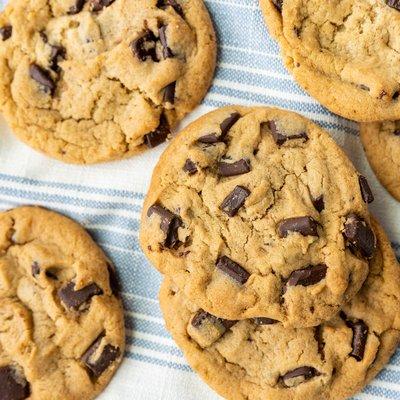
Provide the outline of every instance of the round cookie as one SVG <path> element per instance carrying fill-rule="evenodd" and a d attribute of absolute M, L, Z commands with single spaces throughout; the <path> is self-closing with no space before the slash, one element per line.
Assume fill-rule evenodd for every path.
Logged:
<path fill-rule="evenodd" d="M 373 197 L 365 178 L 359 175 L 349 160 L 326 132 L 308 120 L 294 113 L 270 108 L 249 108 L 233 106 L 211 112 L 191 124 L 175 138 L 162 156 L 155 170 L 143 208 L 140 238 L 142 248 L 146 255 L 161 272 L 171 277 L 187 296 L 208 312 L 226 319 L 239 319 L 264 316 L 281 321 L 286 325 L 312 326 L 335 315 L 339 308 L 357 293 L 368 273 L 368 258 L 372 256 L 375 245 L 374 235 L 369 226 L 369 215 L 366 202 L 372 201 Z"/>
<path fill-rule="evenodd" d="M 396 2 L 381 0 L 337 0 L 326 2 L 312 0 L 260 0 L 260 5 L 266 22 L 271 33 L 280 44 L 285 65 L 304 89 L 332 112 L 349 119 L 364 122 L 372 121 L 393 120 L 400 117 L 400 66 L 400 47 L 398 41 L 398 27 L 400 23 L 400 8 Z"/>
<path fill-rule="evenodd" d="M 400 286 L 400 269 L 386 235 L 375 221 L 373 226 L 378 238 L 378 249 L 375 256 L 371 261 L 371 272 L 359 294 L 336 317 L 314 328 L 286 328 L 271 320 L 260 318 L 238 321 L 221 320 L 204 312 L 186 298 L 168 278 L 163 284 L 160 293 L 160 302 L 167 326 L 177 344 L 183 351 L 191 367 L 198 372 L 204 381 L 226 399 L 267 400 L 343 400 L 358 392 L 382 369 L 396 349 L 400 339 Z"/>
<path fill-rule="evenodd" d="M 23 207 L 0 213 L 0 398 L 10 400 L 48 400 L 57 399 L 80 400 L 92 399 L 103 390 L 118 367 L 123 357 L 125 340 L 123 310 L 118 295 L 114 269 L 104 254 L 81 226 L 59 214 L 37 207 Z"/>
<path fill-rule="evenodd" d="M 376 175 L 381 183 L 390 193 L 395 198 L 400 201 L 400 121 L 384 121 L 386 122 L 364 123 L 360 124 L 360 137 L 369 162 Z"/>
<path fill-rule="evenodd" d="M 203 0 L 12 0 L 0 16 L 0 109 L 15 134 L 30 146 L 62 161 L 73 163 L 92 163 L 128 157 L 158 145 L 166 140 L 177 123 L 201 101 L 210 85 L 216 62 L 216 40 L 211 20 Z"/>

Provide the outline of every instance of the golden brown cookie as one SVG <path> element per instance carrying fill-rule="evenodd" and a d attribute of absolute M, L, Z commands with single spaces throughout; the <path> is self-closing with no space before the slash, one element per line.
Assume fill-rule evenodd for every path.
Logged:
<path fill-rule="evenodd" d="M 166 140 L 171 131 L 184 116 L 200 103 L 210 85 L 216 63 L 216 40 L 210 17 L 202 0 L 11 0 L 0 18 L 0 109 L 15 134 L 30 146 L 62 161 L 74 163 L 92 163 L 128 157 L 158 145 Z"/>
<path fill-rule="evenodd" d="M 390 193 L 395 198 L 400 201 L 400 121 L 384 121 L 386 122 L 364 123 L 360 124 L 360 137 L 368 160 L 377 177 L 382 184 Z"/>
<path fill-rule="evenodd" d="M 270 108 L 251 108 L 232 106 L 211 112 L 191 124 L 176 137 L 162 156 L 155 170 L 143 209 L 140 238 L 142 248 L 146 255 L 161 272 L 171 277 L 187 296 L 208 312 L 229 319 L 240 319 L 252 317 L 268 317 L 293 326 L 313 326 L 335 315 L 341 306 L 357 293 L 368 273 L 368 259 L 373 255 L 375 244 L 374 234 L 370 228 L 367 203 L 374 199 L 364 177 L 359 175 L 349 160 L 327 133 L 310 121 L 294 113 Z"/>
<path fill-rule="evenodd" d="M 191 367 L 198 372 L 204 381 L 225 398 L 231 400 L 344 400 L 361 390 L 383 367 L 395 350 L 400 340 L 400 267 L 390 246 L 390 242 L 379 225 L 373 221 L 373 226 L 378 238 L 378 248 L 375 256 L 371 261 L 370 274 L 361 290 L 339 315 L 314 328 L 292 329 L 267 319 L 260 318 L 238 321 L 221 320 L 206 313 L 191 301 L 168 278 L 164 281 L 160 294 L 160 302 L 167 326 L 177 344 L 183 351 Z"/>
<path fill-rule="evenodd" d="M 22 207 L 0 213 L 0 398 L 8 400 L 52 400 L 56 399 L 83 400 L 92 399 L 105 388 L 122 360 L 125 343 L 123 311 L 118 295 L 114 269 L 103 253 L 81 226 L 66 217 L 38 207 Z"/>
<path fill-rule="evenodd" d="M 398 42 L 398 27 L 400 23 L 400 7 L 398 2 L 383 0 L 333 0 L 328 2 L 317 0 L 260 0 L 260 5 L 266 22 L 271 33 L 279 43 L 286 66 L 301 86 L 311 95 L 331 111 L 346 118 L 357 121 L 377 121 L 398 119 L 400 115 L 400 46 Z"/>

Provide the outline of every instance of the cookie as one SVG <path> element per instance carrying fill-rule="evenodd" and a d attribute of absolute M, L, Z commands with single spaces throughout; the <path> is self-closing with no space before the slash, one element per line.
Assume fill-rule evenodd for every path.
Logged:
<path fill-rule="evenodd" d="M 400 121 L 386 121 L 384 122 L 366 123 L 360 124 L 360 137 L 368 160 L 377 177 L 382 184 L 390 193 L 395 198 L 400 202 Z"/>
<path fill-rule="evenodd" d="M 23 207 L 0 213 L 0 398 L 8 400 L 50 400 L 57 399 L 80 400 L 92 399 L 103 390 L 120 364 L 124 351 L 125 342 L 123 312 L 118 294 L 114 268 L 103 253 L 81 226 L 59 214 L 38 207 Z"/>
<path fill-rule="evenodd" d="M 399 46 L 397 41 L 400 18 L 400 7 L 398 2 L 386 0 L 334 0 L 329 2 L 304 0 L 285 1 L 281 0 L 260 0 L 261 9 L 271 34 L 276 38 L 280 45 L 286 66 L 300 85 L 311 95 L 331 111 L 343 117 L 358 121 L 372 121 L 393 120 L 400 117 L 400 84 L 398 67 L 400 60 Z"/>
<path fill-rule="evenodd" d="M 128 157 L 158 145 L 166 140 L 177 123 L 202 100 L 211 82 L 216 62 L 216 40 L 211 20 L 202 0 L 12 0 L 0 16 L 0 110 L 17 136 L 30 146 L 62 161 L 73 163 L 92 163 Z"/>
<path fill-rule="evenodd" d="M 348 398 L 363 388 L 383 367 L 395 350 L 400 340 L 400 289 L 400 269 L 387 237 L 377 223 L 372 223 L 378 238 L 378 249 L 370 264 L 371 272 L 360 292 L 336 317 L 314 328 L 286 328 L 276 321 L 260 318 L 237 321 L 222 320 L 205 312 L 193 303 L 168 279 L 163 283 L 160 294 L 160 302 L 167 326 L 177 344 L 183 351 L 191 367 L 198 372 L 204 381 L 226 399 L 267 400 L 340 400 Z"/>
<path fill-rule="evenodd" d="M 197 120 L 180 133 L 164 153 L 155 169 L 150 187 L 143 206 L 140 240 L 144 253 L 161 272 L 171 277 L 187 296 L 208 312 L 226 319 L 240 319 L 254 317 L 268 317 L 292 326 L 312 326 L 335 315 L 339 308 L 357 293 L 368 273 L 368 259 L 374 254 L 375 238 L 370 226 L 367 203 L 374 199 L 364 177 L 359 175 L 349 160 L 325 131 L 306 119 L 294 113 L 270 108 L 249 108 L 232 106 L 214 111 Z"/>

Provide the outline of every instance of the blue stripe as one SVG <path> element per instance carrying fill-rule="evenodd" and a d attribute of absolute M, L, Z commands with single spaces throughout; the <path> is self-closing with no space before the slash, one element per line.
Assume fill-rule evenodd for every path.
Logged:
<path fill-rule="evenodd" d="M 181 364 L 151 357 L 152 356 L 145 356 L 140 354 L 128 352 L 126 352 L 125 355 L 128 358 L 148 363 L 154 365 L 171 368 L 174 369 L 186 372 L 193 372 L 189 366 L 184 364 Z"/>

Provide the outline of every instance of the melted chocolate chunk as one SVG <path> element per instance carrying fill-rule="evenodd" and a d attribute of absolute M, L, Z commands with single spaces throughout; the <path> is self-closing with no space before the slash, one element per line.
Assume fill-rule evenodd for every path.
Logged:
<path fill-rule="evenodd" d="M 183 170 L 189 174 L 189 175 L 193 175 L 197 173 L 198 170 L 196 165 L 192 160 L 188 159 L 187 159 L 183 167 Z"/>
<path fill-rule="evenodd" d="M 158 215 L 161 219 L 160 225 L 160 229 L 165 233 L 166 237 L 164 242 L 164 246 L 168 248 L 173 248 L 180 243 L 178 237 L 178 229 L 183 225 L 180 217 L 172 213 L 172 212 L 157 204 L 153 204 L 148 210 L 147 215 L 149 217 L 154 214 Z"/>
<path fill-rule="evenodd" d="M 260 326 L 267 325 L 272 325 L 278 323 L 279 323 L 279 321 L 272 319 L 264 317 L 257 317 L 252 319 L 253 323 Z"/>
<path fill-rule="evenodd" d="M 218 142 L 219 142 L 219 137 L 218 139 L 217 135 L 212 133 L 213 134 L 208 134 L 200 137 L 197 141 L 201 143 L 208 144 L 214 144 Z"/>
<path fill-rule="evenodd" d="M 297 270 L 292 272 L 287 281 L 287 286 L 308 286 L 313 285 L 319 282 L 326 277 L 327 267 L 328 266 L 321 264 L 313 266 L 310 266 L 306 268 Z"/>
<path fill-rule="evenodd" d="M 322 212 L 324 210 L 325 206 L 324 199 L 323 195 L 320 195 L 320 196 L 314 199 L 312 199 L 312 202 L 315 208 L 318 212 Z"/>
<path fill-rule="evenodd" d="M 164 59 L 171 58 L 173 57 L 173 54 L 171 50 L 168 46 L 168 44 L 166 34 L 167 25 L 164 25 L 159 28 L 159 36 L 160 40 L 163 50 L 163 55 Z"/>
<path fill-rule="evenodd" d="M 393 135 L 398 136 L 400 136 L 400 129 L 396 129 L 393 133 Z"/>
<path fill-rule="evenodd" d="M 146 30 L 141 36 L 131 42 L 130 46 L 133 53 L 139 60 L 144 61 L 150 58 L 153 62 L 158 62 L 159 60 L 156 53 L 156 43 L 157 39 L 152 31 Z"/>
<path fill-rule="evenodd" d="M 56 86 L 48 71 L 39 66 L 35 64 L 31 64 L 29 69 L 30 77 L 38 83 L 42 87 L 45 92 L 51 94 L 49 95 L 54 95 L 55 90 Z"/>
<path fill-rule="evenodd" d="M 182 17 L 184 16 L 182 7 L 181 7 L 176 0 L 158 0 L 157 5 L 158 8 L 164 9 L 168 6 L 171 6 L 175 11 L 178 14 Z"/>
<path fill-rule="evenodd" d="M 400 0 L 386 0 L 386 4 L 390 7 L 400 11 Z"/>
<path fill-rule="evenodd" d="M 231 163 L 219 162 L 218 165 L 218 174 L 222 176 L 227 177 L 245 174 L 251 171 L 250 161 L 247 159 L 241 159 L 241 160 Z"/>
<path fill-rule="evenodd" d="M 280 12 L 282 12 L 283 2 L 283 0 L 272 0 L 272 1 L 274 5 L 278 10 Z"/>
<path fill-rule="evenodd" d="M 68 12 L 69 15 L 73 15 L 78 13 L 81 12 L 86 2 L 86 0 L 76 0 L 75 3 L 75 5 L 71 6 Z"/>
<path fill-rule="evenodd" d="M 273 137 L 277 145 L 280 146 L 282 145 L 288 140 L 302 139 L 306 142 L 308 140 L 308 136 L 306 132 L 301 132 L 297 134 L 289 135 L 287 135 L 279 130 L 277 126 L 275 121 L 269 121 L 268 125 L 271 131 Z"/>
<path fill-rule="evenodd" d="M 283 220 L 278 224 L 278 233 L 281 238 L 284 238 L 288 236 L 290 232 L 297 232 L 304 236 L 318 236 L 318 232 L 317 230 L 318 224 L 312 217 L 308 216 L 303 216 L 305 217 L 300 217 L 290 218 Z"/>
<path fill-rule="evenodd" d="M 0 37 L 2 41 L 5 41 L 9 39 L 12 35 L 12 29 L 13 29 L 11 25 L 7 25 L 0 28 Z"/>
<path fill-rule="evenodd" d="M 239 113 L 235 112 L 236 113 L 233 113 L 220 124 L 221 133 L 220 137 L 220 141 L 224 141 L 225 138 L 228 133 L 233 126 L 240 118 L 241 117 Z"/>
<path fill-rule="evenodd" d="M 28 398 L 30 395 L 30 386 L 26 379 L 17 372 L 13 367 L 9 366 L 0 367 L 0 400 L 22 400 Z"/>
<path fill-rule="evenodd" d="M 226 274 L 238 283 L 243 285 L 249 279 L 250 275 L 247 271 L 238 264 L 226 256 L 222 256 L 218 261 L 216 265 L 217 268 Z"/>
<path fill-rule="evenodd" d="M 222 211 L 226 213 L 229 217 L 233 217 L 237 214 L 239 210 L 244 204 L 247 198 L 251 192 L 247 188 L 240 186 L 236 186 L 234 190 L 225 198 L 220 207 Z"/>
<path fill-rule="evenodd" d="M 82 356 L 81 360 L 86 366 L 89 370 L 92 375 L 97 378 L 120 356 L 120 349 L 109 344 L 105 345 L 102 350 L 101 354 L 94 358 L 100 346 L 105 334 L 101 334 L 95 341 L 86 351 Z"/>
<path fill-rule="evenodd" d="M 368 336 L 368 328 L 366 324 L 361 320 L 354 322 L 347 320 L 346 323 L 347 326 L 352 329 L 353 333 L 352 346 L 352 350 L 349 355 L 355 358 L 358 362 L 362 360 L 364 356 L 366 344 Z"/>
<path fill-rule="evenodd" d="M 92 0 L 91 3 L 91 10 L 95 12 L 101 11 L 102 9 L 111 5 L 115 0 Z"/>
<path fill-rule="evenodd" d="M 61 60 L 65 59 L 66 51 L 65 47 L 52 45 L 51 48 L 50 63 L 50 67 L 53 71 L 58 72 L 60 71 L 60 67 L 58 66 L 58 62 Z"/>
<path fill-rule="evenodd" d="M 33 277 L 35 277 L 40 274 L 40 267 L 38 263 L 39 262 L 34 261 L 31 266 L 31 272 Z"/>
<path fill-rule="evenodd" d="M 346 240 L 351 251 L 355 253 L 360 253 L 361 256 L 369 259 L 373 256 L 376 246 L 376 238 L 374 233 L 367 223 L 361 218 L 354 214 L 349 214 L 346 218 L 343 234 Z"/>
<path fill-rule="evenodd" d="M 156 130 L 145 135 L 144 136 L 144 144 L 149 148 L 153 148 L 161 144 L 166 141 L 167 138 L 170 133 L 170 129 L 166 118 L 163 113 L 160 118 L 160 123 L 157 129 Z"/>
<path fill-rule="evenodd" d="M 286 386 L 291 387 L 296 385 L 296 383 L 292 384 L 291 384 L 287 381 L 293 380 L 296 378 L 303 378 L 303 380 L 298 382 L 299 384 L 312 378 L 319 375 L 318 371 L 315 368 L 307 366 L 303 366 L 295 369 L 287 373 L 281 377 L 281 378 L 283 382 Z"/>
<path fill-rule="evenodd" d="M 172 82 L 172 83 L 165 87 L 164 91 L 163 102 L 167 103 L 174 104 L 175 100 L 175 96 L 176 82 Z"/>
<path fill-rule="evenodd" d="M 196 328 L 200 328 L 205 321 L 208 320 L 215 324 L 215 323 L 219 323 L 223 325 L 225 329 L 230 329 L 233 325 L 237 323 L 237 321 L 232 320 L 228 320 L 216 317 L 201 309 L 200 309 L 191 320 L 191 325 Z"/>
<path fill-rule="evenodd" d="M 374 201 L 374 197 L 367 180 L 364 176 L 360 175 L 359 178 L 359 183 L 362 196 L 363 199 L 365 203 L 369 203 L 368 204 Z"/>
<path fill-rule="evenodd" d="M 75 283 L 71 281 L 67 284 L 58 290 L 58 295 L 61 300 L 66 307 L 74 310 L 78 310 L 81 306 L 88 302 L 93 296 L 97 295 L 101 295 L 103 292 L 96 283 L 89 284 L 89 285 L 78 290 L 75 290 Z"/>

